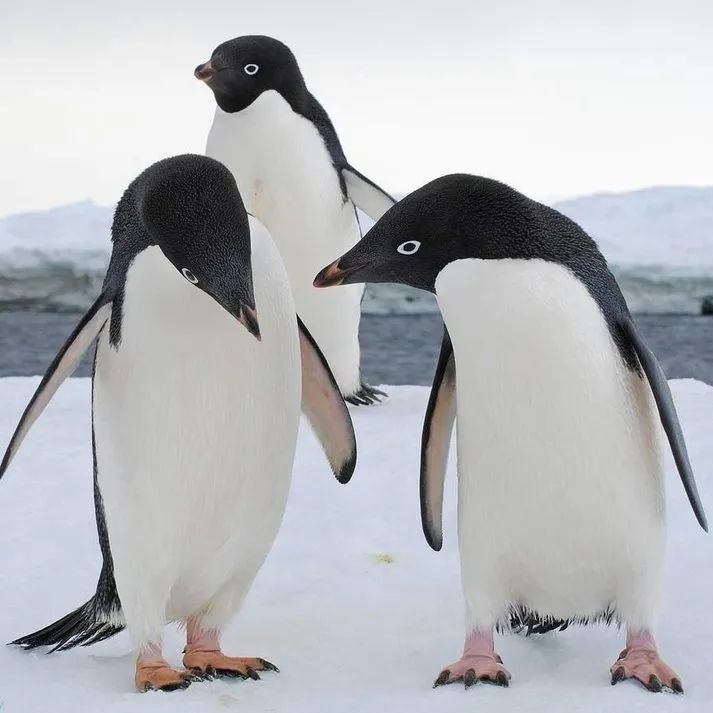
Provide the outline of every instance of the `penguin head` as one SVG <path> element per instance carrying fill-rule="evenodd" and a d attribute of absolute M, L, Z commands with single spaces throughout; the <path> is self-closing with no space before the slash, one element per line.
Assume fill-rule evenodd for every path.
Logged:
<path fill-rule="evenodd" d="M 250 233 L 248 217 L 234 178 L 229 170 L 219 162 L 204 156 L 184 155 L 160 161 L 146 172 L 146 181 L 139 199 L 140 211 L 143 222 L 152 239 L 191 288 L 202 290 L 239 321 L 259 340 L 260 336 L 253 288 Z"/>
<path fill-rule="evenodd" d="M 224 42 L 215 49 L 209 61 L 198 66 L 194 72 L 195 76 L 206 83 L 214 93 L 217 103 L 222 110 L 229 113 L 239 112 L 248 107 L 265 91 L 276 90 L 293 105 L 308 93 L 296 60 L 290 49 L 280 41 L 266 36 L 243 36 Z"/>
<path fill-rule="evenodd" d="M 436 179 L 410 194 L 390 208 L 353 248 L 322 270 L 313 281 L 316 287 L 365 282 L 400 283 L 435 293 L 435 279 L 443 268 L 453 261 L 465 258 L 499 259 L 533 256 L 530 235 L 535 203 L 506 185 L 490 179 L 464 174 L 453 174 Z"/>

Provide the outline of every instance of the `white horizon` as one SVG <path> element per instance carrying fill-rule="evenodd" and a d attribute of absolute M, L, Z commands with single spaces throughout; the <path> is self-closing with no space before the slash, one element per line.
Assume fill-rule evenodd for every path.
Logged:
<path fill-rule="evenodd" d="M 539 196 L 535 195 L 530 197 L 541 203 L 555 207 L 559 205 L 579 200 L 611 196 L 623 196 L 650 191 L 673 189 L 683 189 L 700 190 L 713 189 L 713 184 L 702 185 L 682 184 L 658 184 L 643 186 L 625 190 L 601 190 L 590 193 L 570 195 Z M 116 201 L 106 203 L 98 201 L 90 196 L 83 196 L 64 203 L 54 204 L 35 209 L 23 210 L 0 215 L 0 222 L 17 216 L 44 213 L 87 204 L 100 208 L 113 209 L 118 201 L 119 195 Z M 391 194 L 399 200 L 407 195 L 408 192 L 396 190 Z"/>
<path fill-rule="evenodd" d="M 366 0 L 353 7 L 317 0 L 256 6 L 236 0 L 215 0 L 206 11 L 185 0 L 127 1 L 118 10 L 90 0 L 36 1 L 4 8 L 0 37 L 0 62 L 4 99 L 0 109 L 0 216 L 78 202 L 84 195 L 100 205 L 114 204 L 130 181 L 150 163 L 171 154 L 203 151 L 214 107 L 211 93 L 192 77 L 192 71 L 222 41 L 241 34 L 270 33 L 293 47 L 309 86 L 331 116 L 350 162 L 388 190 L 408 192 L 437 176 L 460 171 L 496 177 L 540 201 L 633 190 L 659 185 L 713 185 L 713 143 L 708 139 L 713 119 L 713 93 L 708 90 L 713 62 L 713 4 L 700 0 L 681 0 L 673 6 L 662 0 L 583 0 L 548 0 L 535 4 L 522 0 L 451 0 L 444 3 Z"/>

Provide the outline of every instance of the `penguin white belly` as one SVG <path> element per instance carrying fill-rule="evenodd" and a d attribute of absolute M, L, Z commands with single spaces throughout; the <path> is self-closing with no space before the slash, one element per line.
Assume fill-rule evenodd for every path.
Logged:
<path fill-rule="evenodd" d="M 648 384 L 626 367 L 610 335 L 602 313 L 584 285 L 563 266 L 540 260 L 468 260 L 452 262 L 439 274 L 436 284 L 438 301 L 453 343 L 456 367 L 459 536 L 463 586 L 473 627 L 488 627 L 503 621 L 509 607 L 522 607 L 548 618 L 588 620 L 611 610 L 635 627 L 650 625 L 656 611 L 664 534 L 664 488 L 659 446 L 659 423 Z"/>
<path fill-rule="evenodd" d="M 129 629 L 136 645 L 156 638 L 164 622 L 204 611 L 209 622 L 223 623 L 239 606 L 272 543 L 281 522 L 288 493 L 300 411 L 301 375 L 294 307 L 281 259 L 264 228 L 251 219 L 254 290 L 263 341 L 259 342 L 210 297 L 186 281 L 155 246 L 138 255 L 127 276 L 119 348 L 110 347 L 106 328 L 98 345 L 94 391 L 94 421 L 99 485 L 102 493 L 118 592 Z"/>
<path fill-rule="evenodd" d="M 349 285 L 334 291 L 317 290 L 312 285 L 314 277 L 323 266 L 352 247 L 360 239 L 360 230 L 352 201 L 344 199 L 336 170 L 321 135 L 312 123 L 292 110 L 288 103 L 276 91 L 266 91 L 244 111 L 228 114 L 217 107 L 205 154 L 224 163 L 233 173 L 248 211 L 259 219 L 269 230 L 282 255 L 291 283 L 297 310 L 322 350 L 343 393 L 351 394 L 360 387 L 358 330 L 363 285 Z"/>

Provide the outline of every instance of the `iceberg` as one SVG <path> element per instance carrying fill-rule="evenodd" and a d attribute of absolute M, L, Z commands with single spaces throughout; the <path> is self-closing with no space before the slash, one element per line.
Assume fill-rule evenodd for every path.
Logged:
<path fill-rule="evenodd" d="M 622 193 L 603 193 L 557 202 L 553 206 L 579 223 L 598 242 L 621 286 L 632 310 L 639 313 L 699 313 L 703 299 L 713 294 L 713 187 L 671 187 L 650 188 Z M 113 206 L 101 206 L 87 200 L 49 210 L 13 215 L 0 220 L 0 308 L 76 311 L 85 309 L 98 294 L 110 252 L 110 230 Z M 437 311 L 432 296 L 406 288 L 388 285 L 370 285 L 364 301 L 364 312 L 380 314 L 411 314 Z M 361 214 L 363 230 L 370 226 L 369 220 Z"/>

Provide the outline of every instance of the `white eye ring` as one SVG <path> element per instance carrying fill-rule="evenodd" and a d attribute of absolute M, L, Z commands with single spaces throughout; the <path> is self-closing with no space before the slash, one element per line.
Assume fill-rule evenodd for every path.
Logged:
<path fill-rule="evenodd" d="M 404 255 L 411 255 L 417 252 L 422 244 L 418 241 L 414 240 L 410 240 L 403 243 L 397 247 L 397 252 Z"/>
<path fill-rule="evenodd" d="M 181 270 L 183 277 L 193 284 L 198 284 L 198 279 L 188 268 L 184 268 Z"/>
<path fill-rule="evenodd" d="M 249 75 L 254 75 L 258 72 L 259 68 L 258 64 L 250 63 L 244 66 L 244 72 Z"/>

